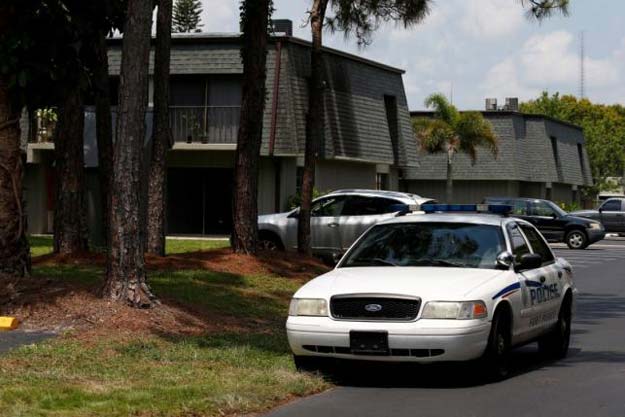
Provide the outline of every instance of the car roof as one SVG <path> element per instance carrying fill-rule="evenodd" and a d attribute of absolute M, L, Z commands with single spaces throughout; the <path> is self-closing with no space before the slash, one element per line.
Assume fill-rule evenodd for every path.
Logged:
<path fill-rule="evenodd" d="M 348 195 L 359 195 L 372 197 L 389 198 L 397 199 L 403 202 L 408 203 L 420 202 L 420 200 L 433 200 L 433 199 L 422 197 L 416 194 L 385 190 L 357 189 L 340 189 L 323 196 Z"/>
<path fill-rule="evenodd" d="M 418 223 L 430 223 L 434 222 L 441 223 L 460 223 L 481 224 L 495 226 L 501 226 L 512 221 L 518 221 L 518 219 L 493 214 L 473 213 L 434 213 L 432 214 L 415 214 L 396 217 L 379 223 L 380 224 L 395 224 Z"/>
<path fill-rule="evenodd" d="M 497 201 L 541 201 L 550 202 L 550 200 L 542 199 L 538 198 L 522 197 L 486 197 L 485 196 L 484 201 L 490 201 L 488 200 Z"/>

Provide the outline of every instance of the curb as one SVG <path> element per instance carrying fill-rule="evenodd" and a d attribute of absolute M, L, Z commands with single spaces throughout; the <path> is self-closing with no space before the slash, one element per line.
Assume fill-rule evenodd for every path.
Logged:
<path fill-rule="evenodd" d="M 10 317 L 1 317 L 0 315 L 0 331 L 8 331 L 17 329 L 19 326 L 19 322 L 16 318 Z"/>

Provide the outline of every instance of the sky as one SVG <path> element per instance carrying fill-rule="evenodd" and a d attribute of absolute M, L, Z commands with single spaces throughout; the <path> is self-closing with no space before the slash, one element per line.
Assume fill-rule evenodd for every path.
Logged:
<path fill-rule="evenodd" d="M 483 109 L 485 97 L 497 98 L 501 105 L 506 97 L 519 97 L 522 101 L 536 97 L 542 92 L 580 95 L 580 33 L 584 32 L 585 56 L 585 95 L 594 102 L 625 104 L 625 0 L 571 0 L 569 17 L 555 16 L 540 23 L 527 18 L 519 0 L 434 0 L 429 16 L 418 26 L 406 29 L 393 23 L 384 24 L 374 33 L 372 45 L 360 49 L 354 39 L 338 34 L 323 33 L 325 45 L 372 59 L 405 70 L 403 78 L 410 109 L 415 110 L 423 109 L 424 98 L 434 92 L 445 93 L 459 109 Z M 238 32 L 239 1 L 235 0 L 203 0 L 203 32 Z M 272 17 L 291 19 L 294 23 L 294 36 L 310 40 L 310 29 L 305 20 L 311 0 L 274 0 L 275 11 Z"/>

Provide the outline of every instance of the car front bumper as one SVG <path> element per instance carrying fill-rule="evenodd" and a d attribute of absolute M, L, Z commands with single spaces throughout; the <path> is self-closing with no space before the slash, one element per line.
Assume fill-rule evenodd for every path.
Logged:
<path fill-rule="evenodd" d="M 290 317 L 287 321 L 287 334 L 290 347 L 295 355 L 326 357 L 361 360 L 428 363 L 446 361 L 465 361 L 479 358 L 484 352 L 487 345 L 491 323 L 485 320 L 420 320 L 405 323 L 391 322 L 363 322 L 334 320 L 328 317 Z M 388 331 L 388 342 L 390 351 L 388 355 L 373 355 L 353 354 L 350 350 L 350 331 Z"/>
<path fill-rule="evenodd" d="M 589 242 L 589 244 L 595 243 L 604 239 L 606 234 L 606 233 L 604 229 L 587 229 L 587 233 Z"/>

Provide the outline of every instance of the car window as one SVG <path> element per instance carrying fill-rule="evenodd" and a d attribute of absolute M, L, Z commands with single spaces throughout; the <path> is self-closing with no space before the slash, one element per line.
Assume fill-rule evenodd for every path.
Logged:
<path fill-rule="evenodd" d="M 336 196 L 334 197 L 322 198 L 313 203 L 311 210 L 311 217 L 331 217 L 340 216 L 344 206 L 345 200 L 344 196 Z"/>
<path fill-rule="evenodd" d="M 621 211 L 621 201 L 619 200 L 607 200 L 600 208 L 604 211 Z"/>
<path fill-rule="evenodd" d="M 403 204 L 400 202 L 392 199 L 372 197 L 354 196 L 349 196 L 346 201 L 342 213 L 343 216 L 354 216 L 377 215 L 399 211 L 397 206 Z"/>
<path fill-rule="evenodd" d="M 557 213 L 555 211 L 550 205 L 543 201 L 537 202 L 530 202 L 530 215 L 534 216 L 551 217 Z"/>
<path fill-rule="evenodd" d="M 554 260 L 553 254 L 544 240 L 537 230 L 531 226 L 527 225 L 520 225 L 522 230 L 530 244 L 534 252 L 535 253 L 540 254 L 543 260 L 543 264 L 547 264 L 553 262 Z"/>
<path fill-rule="evenodd" d="M 512 205 L 513 214 L 518 215 L 527 215 L 528 213 L 527 206 L 527 202 L 523 200 L 516 200 L 514 201 L 513 201 L 511 205 Z"/>
<path fill-rule="evenodd" d="M 370 229 L 346 256 L 340 267 L 384 266 L 445 267 L 476 268 L 495 269 L 497 255 L 506 249 L 501 227 L 492 225 L 434 222 L 406 223 L 382 224 Z"/>
<path fill-rule="evenodd" d="M 515 258 L 515 262 L 520 262 L 521 257 L 525 254 L 530 253 L 530 249 L 526 241 L 517 224 L 515 223 L 508 226 L 508 232 L 512 248 L 513 254 Z"/>

